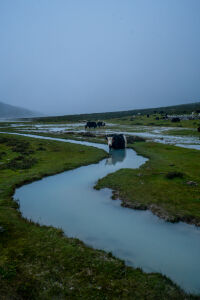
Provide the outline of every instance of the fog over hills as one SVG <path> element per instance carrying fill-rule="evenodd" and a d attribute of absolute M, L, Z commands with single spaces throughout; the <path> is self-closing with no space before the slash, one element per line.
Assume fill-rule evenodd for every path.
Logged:
<path fill-rule="evenodd" d="M 2 102 L 0 102 L 0 118 L 3 119 L 21 118 L 32 117 L 41 116 L 42 114 L 36 112 L 23 108 L 15 106 L 10 105 Z"/>

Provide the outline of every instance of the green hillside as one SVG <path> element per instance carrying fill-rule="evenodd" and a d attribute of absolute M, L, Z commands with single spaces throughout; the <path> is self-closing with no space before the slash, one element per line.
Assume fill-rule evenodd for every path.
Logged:
<path fill-rule="evenodd" d="M 150 114 L 157 113 L 161 112 L 171 114 L 185 114 L 190 113 L 194 111 L 200 110 L 200 101 L 195 103 L 178 105 L 174 106 L 170 106 L 154 108 L 142 109 L 138 109 L 125 111 L 111 112 L 98 113 L 86 114 L 68 115 L 60 116 L 56 116 L 37 118 L 35 119 L 36 121 L 51 122 L 75 121 L 92 120 L 97 120 L 101 119 L 106 120 L 115 118 L 119 118 L 129 116 L 135 115 L 139 113 L 142 114 Z"/>

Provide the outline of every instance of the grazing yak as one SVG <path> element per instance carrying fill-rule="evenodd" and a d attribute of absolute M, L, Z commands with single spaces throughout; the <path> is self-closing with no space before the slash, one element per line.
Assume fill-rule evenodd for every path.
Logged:
<path fill-rule="evenodd" d="M 107 137 L 108 145 L 111 150 L 111 148 L 116 149 L 125 149 L 127 145 L 127 141 L 125 135 L 121 134 L 114 134 L 112 135 Z"/>
<path fill-rule="evenodd" d="M 97 127 L 97 123 L 96 122 L 88 121 L 85 126 L 85 129 L 90 128 L 96 128 Z"/>
<path fill-rule="evenodd" d="M 99 127 L 105 126 L 105 122 L 99 121 L 97 123 L 98 128 Z"/>
<path fill-rule="evenodd" d="M 198 126 L 197 131 L 200 132 L 200 127 L 199 128 Z"/>
<path fill-rule="evenodd" d="M 171 120 L 171 122 L 180 122 L 180 118 L 178 117 L 173 117 Z"/>

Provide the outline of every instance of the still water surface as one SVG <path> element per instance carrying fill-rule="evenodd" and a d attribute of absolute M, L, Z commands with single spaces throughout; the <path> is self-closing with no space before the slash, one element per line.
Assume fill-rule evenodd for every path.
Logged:
<path fill-rule="evenodd" d="M 15 198 L 20 200 L 20 208 L 24 216 L 42 224 L 51 225 L 62 228 L 67 236 L 79 238 L 87 244 L 95 248 L 111 251 L 116 256 L 126 261 L 126 264 L 136 267 L 140 267 L 147 272 L 159 272 L 169 277 L 186 291 L 194 293 L 200 293 L 200 228 L 183 223 L 172 224 L 164 221 L 155 216 L 149 211 L 138 211 L 120 206 L 120 200 L 111 201 L 111 190 L 107 189 L 99 191 L 94 190 L 93 188 L 98 179 L 103 177 L 122 168 L 138 168 L 147 160 L 130 149 L 113 151 L 108 159 L 105 159 L 96 164 L 82 167 L 56 175 L 47 177 L 43 179 L 24 186 L 16 190 Z M 107 151 L 107 145 L 89 143 L 85 142 L 71 141 L 72 142 L 84 144 L 97 147 Z"/>

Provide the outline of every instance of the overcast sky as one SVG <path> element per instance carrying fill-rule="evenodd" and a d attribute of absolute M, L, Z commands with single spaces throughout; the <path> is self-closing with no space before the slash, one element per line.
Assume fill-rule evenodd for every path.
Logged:
<path fill-rule="evenodd" d="M 49 114 L 67 114 L 124 110 L 138 108 L 162 106 L 200 101 L 200 0 L 0 0 L 0 101 Z"/>

